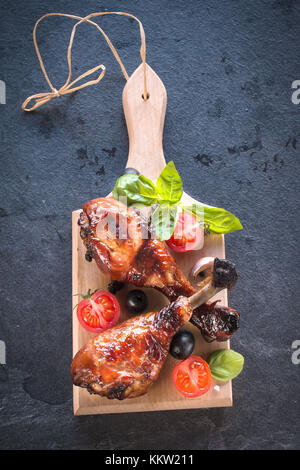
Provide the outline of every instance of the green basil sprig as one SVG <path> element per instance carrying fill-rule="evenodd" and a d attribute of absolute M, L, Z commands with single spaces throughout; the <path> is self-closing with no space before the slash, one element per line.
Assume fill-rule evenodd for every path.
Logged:
<path fill-rule="evenodd" d="M 207 224 L 209 228 L 209 232 L 217 234 L 223 234 L 237 230 L 241 230 L 243 226 L 237 217 L 225 209 L 214 207 L 200 203 L 186 206 L 182 206 L 180 203 L 183 191 L 181 178 L 177 171 L 173 161 L 170 161 L 162 171 L 157 180 L 156 185 L 148 178 L 143 175 L 129 174 L 124 174 L 117 180 L 113 190 L 113 196 L 119 200 L 126 197 L 128 206 L 139 204 L 150 206 L 158 203 L 160 207 L 157 207 L 152 215 L 152 223 L 157 234 L 161 240 L 168 240 L 173 234 L 176 222 L 178 209 L 180 204 L 181 210 L 193 213 L 201 224 Z"/>
<path fill-rule="evenodd" d="M 177 171 L 173 161 L 171 161 L 165 167 L 158 178 L 156 186 L 148 177 L 147 179 L 144 175 L 128 174 L 122 175 L 117 181 L 113 190 L 113 195 L 116 199 L 120 199 L 120 196 L 127 196 L 127 204 L 130 205 L 137 203 L 143 204 L 148 206 L 156 203 L 157 202 L 171 205 L 180 201 L 182 194 L 182 181 Z"/>
<path fill-rule="evenodd" d="M 207 361 L 210 367 L 212 376 L 215 379 L 222 382 L 226 382 L 238 376 L 243 368 L 244 362 L 244 358 L 241 354 L 234 351 L 230 349 L 221 349 L 215 351 L 210 354 Z"/>
<path fill-rule="evenodd" d="M 129 174 L 122 175 L 117 181 L 113 190 L 113 196 L 119 200 L 123 197 L 127 197 L 127 205 L 142 204 L 146 206 L 150 206 L 158 203 L 159 205 L 154 211 L 152 215 L 152 224 L 158 237 L 162 240 L 167 240 L 173 235 L 177 217 L 177 204 L 180 200 L 182 195 L 182 181 L 180 176 L 177 171 L 173 161 L 171 161 L 165 166 L 157 180 L 156 185 L 149 179 L 143 175 Z"/>

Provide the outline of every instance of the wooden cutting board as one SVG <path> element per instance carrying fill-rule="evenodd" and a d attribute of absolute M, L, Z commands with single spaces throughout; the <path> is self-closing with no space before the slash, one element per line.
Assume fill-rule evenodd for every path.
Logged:
<path fill-rule="evenodd" d="M 125 85 L 123 93 L 123 104 L 129 138 L 129 154 L 127 166 L 135 168 L 155 181 L 166 164 L 164 157 L 162 143 L 163 130 L 167 99 L 165 87 L 160 79 L 147 64 L 147 86 L 150 98 L 145 102 L 142 97 L 143 87 L 143 70 L 141 66 L 136 70 Z M 172 370 L 178 362 L 169 355 L 157 382 L 153 385 L 148 393 L 141 397 L 122 401 L 112 400 L 89 394 L 87 390 L 73 386 L 73 393 L 74 415 L 133 412 L 232 406 L 232 388 L 230 382 L 215 388 L 214 383 L 209 392 L 200 398 L 187 398 L 181 395 L 175 388 L 172 381 Z M 77 222 L 81 210 L 72 212 L 72 282 L 73 308 L 78 302 L 78 297 L 74 294 L 85 293 L 89 289 L 106 289 L 109 281 L 101 272 L 94 261 L 90 263 L 85 260 L 85 249 L 79 234 L 79 228 Z M 205 238 L 204 247 L 200 250 L 184 254 L 172 253 L 176 261 L 181 267 L 187 277 L 197 259 L 206 256 L 225 258 L 224 236 L 211 234 Z M 229 348 L 229 341 L 221 343 L 208 343 L 203 340 L 199 330 L 189 323 L 185 326 L 192 331 L 196 340 L 195 348 L 193 353 L 206 358 L 208 354 L 216 349 Z M 73 313 L 73 356 L 88 341 L 94 336 L 81 327 L 77 319 L 75 307 Z M 153 289 L 143 289 L 147 294 L 149 301 L 148 312 L 158 310 L 168 303 L 167 299 L 160 293 Z M 125 307 L 125 300 L 127 292 L 136 287 L 128 285 L 117 294 L 121 309 L 120 321 L 124 321 L 129 317 Z M 223 291 L 213 299 L 220 299 L 223 305 L 227 305 L 227 291 Z M 182 198 L 185 203 L 190 203 L 194 201 L 188 194 L 184 193 Z"/>

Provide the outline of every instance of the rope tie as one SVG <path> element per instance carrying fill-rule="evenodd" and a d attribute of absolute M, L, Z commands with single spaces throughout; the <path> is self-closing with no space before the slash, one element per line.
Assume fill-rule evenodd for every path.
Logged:
<path fill-rule="evenodd" d="M 71 55 L 72 47 L 77 27 L 84 22 L 95 26 L 105 39 L 119 65 L 126 80 L 130 79 L 127 72 L 115 48 L 106 34 L 101 27 L 90 18 L 107 15 L 121 15 L 130 17 L 139 23 L 141 43 L 140 54 L 143 63 L 144 81 L 144 87 L 143 98 L 146 102 L 148 98 L 147 86 L 146 67 L 146 40 L 143 26 L 140 20 L 131 14 L 122 12 L 99 12 L 93 13 L 83 18 L 79 16 L 59 13 L 50 13 L 43 16 L 36 22 L 33 32 L 33 39 L 36 52 L 40 65 L 42 71 L 51 91 L 47 93 L 40 93 L 29 96 L 23 103 L 21 108 L 25 111 L 30 112 L 52 100 L 61 96 L 75 92 L 88 86 L 97 84 L 101 81 L 105 74 L 106 70 L 105 66 L 101 64 L 87 71 L 71 82 L 72 72 L 72 66 Z M 51 16 L 60 16 L 79 20 L 73 27 L 70 37 L 67 55 L 68 69 L 68 77 L 64 85 L 58 91 L 52 84 L 47 73 L 37 44 L 36 33 L 38 25 L 43 19 Z M 80 85 L 74 87 L 74 84 L 85 78 L 101 69 L 102 70 L 97 78 L 86 82 Z M 35 99 L 34 105 L 28 108 L 27 104 Z"/>

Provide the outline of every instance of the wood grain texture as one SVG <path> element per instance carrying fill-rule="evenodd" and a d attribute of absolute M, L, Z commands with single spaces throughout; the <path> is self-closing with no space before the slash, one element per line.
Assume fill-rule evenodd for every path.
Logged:
<path fill-rule="evenodd" d="M 151 68 L 147 65 L 147 78 L 149 93 L 149 98 L 146 102 L 142 98 L 143 78 L 141 65 L 129 79 L 123 91 L 123 104 L 129 138 L 129 155 L 126 167 L 133 167 L 155 181 L 166 164 L 164 157 L 162 143 L 163 129 L 167 99 L 166 91 L 162 82 Z M 232 387 L 230 382 L 220 386 L 220 390 L 216 390 L 213 385 L 208 393 L 198 398 L 187 398 L 181 395 L 175 388 L 172 381 L 172 370 L 178 362 L 169 355 L 157 382 L 153 385 L 148 393 L 141 397 L 122 401 L 112 400 L 89 394 L 87 390 L 73 387 L 74 415 L 134 412 L 179 409 L 232 406 Z M 80 210 L 72 212 L 72 243 L 73 308 L 78 302 L 78 298 L 73 295 L 92 289 L 106 289 L 109 281 L 100 271 L 93 260 L 90 264 L 85 259 L 85 250 L 79 234 L 77 222 Z M 186 254 L 172 253 L 187 277 L 196 260 L 204 256 L 215 256 L 221 258 L 225 258 L 224 236 L 211 234 L 205 238 L 204 248 Z M 214 349 L 229 348 L 229 341 L 222 343 L 206 343 L 202 338 L 198 330 L 191 323 L 185 326 L 193 332 L 196 340 L 194 354 L 200 355 L 205 358 Z M 93 335 L 79 325 L 76 314 L 76 309 L 73 309 L 73 356 Z M 148 311 L 158 310 L 168 303 L 167 299 L 160 293 L 153 289 L 144 289 L 149 299 Z M 128 285 L 117 294 L 121 309 L 120 322 L 129 317 L 125 307 L 126 293 L 135 286 Z M 223 291 L 213 299 L 220 299 L 223 305 L 227 305 L 227 291 Z M 184 192 L 183 201 L 190 204 L 195 200 Z"/>
<path fill-rule="evenodd" d="M 147 85 L 149 97 L 147 101 L 142 100 L 143 72 L 142 65 L 136 69 L 124 87 L 122 99 L 129 139 L 129 152 L 127 164 L 126 166 L 135 168 L 151 179 L 155 180 L 159 175 L 166 164 L 162 145 L 163 129 L 165 117 L 167 101 L 167 94 L 163 83 L 154 71 L 147 64 Z"/>

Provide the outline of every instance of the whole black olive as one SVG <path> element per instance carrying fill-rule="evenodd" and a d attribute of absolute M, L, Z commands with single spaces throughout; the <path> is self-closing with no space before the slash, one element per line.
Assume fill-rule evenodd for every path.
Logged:
<path fill-rule="evenodd" d="M 171 342 L 170 349 L 170 354 L 176 359 L 181 360 L 185 359 L 191 355 L 193 351 L 195 343 L 194 335 L 189 331 L 185 329 L 180 329 L 174 336 Z"/>
<path fill-rule="evenodd" d="M 126 299 L 126 306 L 129 312 L 129 313 L 136 314 L 140 313 L 145 310 L 148 304 L 148 300 L 146 294 L 141 290 L 136 289 L 129 292 Z"/>
<path fill-rule="evenodd" d="M 133 174 L 140 175 L 140 173 L 137 169 L 128 167 L 127 169 L 126 167 L 123 173 L 123 175 L 126 174 Z"/>

